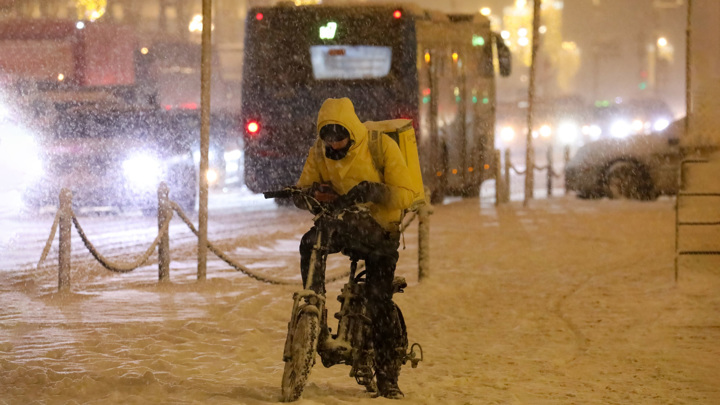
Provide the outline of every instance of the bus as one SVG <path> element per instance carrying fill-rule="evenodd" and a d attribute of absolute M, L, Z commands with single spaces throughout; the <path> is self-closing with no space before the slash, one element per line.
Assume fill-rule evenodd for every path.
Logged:
<path fill-rule="evenodd" d="M 348 97 L 354 103 L 357 115 L 363 121 L 403 118 L 412 119 L 415 126 L 424 181 L 434 203 L 449 195 L 477 196 L 483 179 L 492 178 L 495 118 L 495 77 L 510 75 L 510 52 L 500 36 L 491 30 L 489 20 L 481 15 L 455 15 L 423 10 L 409 4 L 387 5 L 284 5 L 252 8 L 247 15 L 240 115 L 244 131 L 245 182 L 250 191 L 261 192 L 296 183 L 310 148 L 316 138 L 316 117 L 322 102 L 328 98 Z"/>

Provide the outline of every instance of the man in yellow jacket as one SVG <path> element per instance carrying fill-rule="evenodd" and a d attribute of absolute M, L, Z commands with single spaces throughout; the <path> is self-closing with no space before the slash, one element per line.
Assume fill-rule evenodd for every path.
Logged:
<path fill-rule="evenodd" d="M 403 211 L 411 206 L 414 194 L 409 172 L 396 142 L 389 140 L 382 142 L 383 174 L 375 168 L 368 144 L 369 140 L 368 131 L 356 115 L 352 102 L 346 98 L 326 100 L 319 111 L 317 125 L 319 138 L 311 148 L 297 186 L 313 190 L 315 198 L 328 203 L 339 196 L 367 205 L 372 218 L 358 221 L 349 220 L 348 227 L 333 233 L 328 245 L 331 253 L 336 253 L 349 246 L 365 245 L 364 258 L 367 270 L 368 308 L 373 328 L 373 342 L 375 353 L 375 368 L 379 396 L 400 399 L 403 395 L 398 386 L 398 378 L 404 355 L 393 322 L 392 282 L 398 257 L 399 227 Z M 314 227 L 303 236 L 300 246 L 302 277 L 305 284 L 308 273 L 313 244 L 317 241 Z M 316 292 L 324 294 L 325 262 L 320 260 L 314 272 Z"/>

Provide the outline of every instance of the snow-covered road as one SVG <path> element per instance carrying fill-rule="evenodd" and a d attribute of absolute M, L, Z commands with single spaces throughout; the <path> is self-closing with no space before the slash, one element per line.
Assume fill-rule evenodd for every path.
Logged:
<path fill-rule="evenodd" d="M 410 286 L 397 300 L 407 319 L 410 341 L 422 344 L 426 359 L 417 369 L 403 368 L 400 383 L 409 404 L 479 404 L 502 403 L 547 404 L 637 404 L 720 403 L 720 306 L 718 266 L 710 257 L 684 260 L 677 285 L 673 278 L 674 234 L 673 200 L 666 197 L 651 203 L 624 201 L 581 201 L 568 196 L 533 201 L 526 209 L 518 201 L 499 207 L 477 199 L 456 200 L 435 208 L 432 218 L 431 271 L 428 280 L 417 282 L 417 226 L 408 229 L 397 272 L 408 279 Z M 271 286 L 248 278 L 210 255 L 207 282 L 195 282 L 195 245 L 178 233 L 172 241 L 171 283 L 158 286 L 155 262 L 129 274 L 111 274 L 81 255 L 73 258 L 72 293 L 57 295 L 57 266 L 51 259 L 38 271 L 28 262 L 0 260 L 0 403 L 178 404 L 191 403 L 265 404 L 279 401 L 282 349 L 294 286 Z M 297 281 L 297 240 L 310 225 L 308 214 L 256 200 L 248 202 L 247 216 L 219 209 L 211 233 L 232 257 L 268 277 Z M 369 398 L 347 374 L 345 365 L 325 370 L 318 362 L 300 404 L 343 404 L 386 403 L 390 400 Z M 338 256 L 330 262 L 329 276 L 343 271 L 348 260 Z M 4 240 L 10 251 L 23 249 L 20 235 Z M 131 246 L 145 246 L 152 238 L 153 220 L 147 220 L 146 241 Z M 89 228 L 103 230 L 102 217 Z M 330 294 L 335 295 L 341 283 L 329 285 Z M 118 251 L 133 255 L 122 245 Z"/>

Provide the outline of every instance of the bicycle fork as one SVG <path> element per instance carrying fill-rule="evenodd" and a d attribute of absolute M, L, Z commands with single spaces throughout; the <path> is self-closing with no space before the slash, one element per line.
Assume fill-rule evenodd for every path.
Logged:
<path fill-rule="evenodd" d="M 317 233 L 316 243 L 313 247 L 306 280 L 306 284 L 303 290 L 293 294 L 293 305 L 291 318 L 288 324 L 288 330 L 283 353 L 283 361 L 289 361 L 292 357 L 292 342 L 295 329 L 296 329 L 297 321 L 302 313 L 313 313 L 320 321 L 325 310 L 325 297 L 311 289 L 317 261 L 321 259 L 326 248 L 322 246 L 322 233 L 319 229 Z"/>

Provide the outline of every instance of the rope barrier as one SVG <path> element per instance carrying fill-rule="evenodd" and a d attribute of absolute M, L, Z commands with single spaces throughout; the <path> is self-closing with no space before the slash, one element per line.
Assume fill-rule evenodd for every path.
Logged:
<path fill-rule="evenodd" d="M 554 178 L 558 178 L 562 177 L 562 174 L 560 173 L 555 172 L 549 165 L 544 165 L 546 166 L 535 166 L 533 170 L 542 171 L 548 170 L 550 175 Z"/>
<path fill-rule="evenodd" d="M 58 227 L 60 215 L 60 210 L 57 210 L 55 216 L 53 223 L 51 227 L 51 231 L 45 246 L 43 250 L 40 258 L 36 267 L 38 270 L 46 258 L 52 245 Z"/>
<path fill-rule="evenodd" d="M 297 285 L 299 282 L 290 282 L 270 279 L 256 274 L 244 266 L 235 262 L 208 240 L 207 245 L 208 249 L 219 258 L 236 270 L 241 272 L 249 277 L 262 282 L 275 285 Z M 190 220 L 176 202 L 170 202 L 172 208 L 195 235 L 198 236 L 198 231 Z M 330 283 L 349 276 L 350 272 L 349 271 L 341 275 L 332 278 L 326 279 L 326 283 Z"/>
<path fill-rule="evenodd" d="M 160 241 L 169 237 L 169 227 L 174 210 L 195 236 L 198 236 L 199 232 L 191 221 L 177 203 L 167 199 L 167 191 L 165 190 L 165 198 L 159 198 L 161 205 L 170 211 L 159 228 L 158 234 L 145 252 L 132 262 L 114 262 L 103 256 L 90 241 L 71 207 L 72 196 L 70 190 L 62 189 L 60 197 L 60 207 L 56 213 L 49 236 L 37 265 L 38 270 L 46 259 L 55 237 L 56 232 L 60 228 L 59 290 L 69 288 L 70 254 L 70 220 L 73 223 L 84 245 L 95 259 L 106 269 L 118 273 L 128 273 L 138 268 L 146 263 L 156 248 L 159 252 L 160 270 L 160 281 L 164 281 L 163 268 L 167 274 L 167 262 L 163 267 Z M 234 269 L 241 272 L 249 277 L 262 282 L 275 285 L 296 285 L 300 283 L 272 279 L 256 274 L 244 266 L 235 262 L 226 254 L 209 241 L 207 241 L 207 246 L 210 251 Z M 403 221 L 400 227 L 402 233 L 417 217 L 420 221 L 420 227 L 423 227 L 423 215 L 414 212 Z M 349 277 L 350 270 L 342 274 L 326 279 L 325 283 L 331 283 Z M 365 269 L 365 263 L 361 263 L 359 270 Z M 63 244 L 66 251 L 63 259 Z"/>
<path fill-rule="evenodd" d="M 95 259 L 99 261 L 102 266 L 111 271 L 119 273 L 126 273 L 136 269 L 145 263 L 156 248 L 162 236 L 168 231 L 170 222 L 172 215 L 167 218 L 163 225 L 161 230 L 145 253 L 132 263 L 114 263 L 109 260 L 100 254 L 88 239 L 73 211 L 72 214 L 72 220 L 83 242 Z"/>
<path fill-rule="evenodd" d="M 514 171 L 515 173 L 519 175 L 524 175 L 525 173 L 526 175 L 527 169 L 521 170 L 517 169 L 511 162 L 509 166 L 510 168 L 510 169 Z"/>

